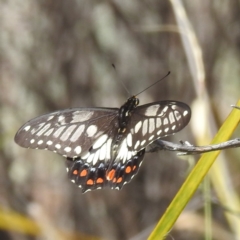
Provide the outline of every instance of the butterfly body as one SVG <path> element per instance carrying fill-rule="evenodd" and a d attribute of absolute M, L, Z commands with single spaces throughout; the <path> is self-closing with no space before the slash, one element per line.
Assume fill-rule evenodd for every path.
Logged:
<path fill-rule="evenodd" d="M 67 158 L 67 169 L 69 178 L 81 188 L 83 192 L 106 187 L 117 189 L 121 189 L 123 185 L 129 182 L 136 174 L 143 160 L 145 152 L 145 148 L 155 140 L 175 133 L 179 131 L 187 125 L 191 116 L 191 111 L 188 105 L 181 102 L 173 101 L 161 101 L 139 106 L 139 100 L 134 96 L 128 99 L 119 109 L 115 108 L 78 108 L 59 111 L 44 115 L 36 118 L 29 121 L 20 128 L 15 137 L 15 142 L 23 147 L 37 149 L 47 149 L 62 155 Z"/>

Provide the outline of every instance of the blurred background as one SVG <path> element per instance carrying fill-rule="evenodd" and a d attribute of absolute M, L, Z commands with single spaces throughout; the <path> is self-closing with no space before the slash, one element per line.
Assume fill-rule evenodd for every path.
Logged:
<path fill-rule="evenodd" d="M 113 240 L 124 239 L 137 240 L 146 239 L 178 191 L 199 156 L 181 158 L 177 157 L 175 152 L 166 152 L 148 153 L 137 176 L 120 191 L 107 189 L 90 192 L 84 194 L 73 184 L 67 178 L 64 159 L 60 155 L 45 151 L 23 149 L 14 143 L 14 136 L 20 126 L 31 118 L 53 111 L 75 107 L 119 107 L 124 103 L 128 96 L 120 82 L 124 83 L 131 94 L 136 94 L 171 71 L 170 76 L 159 84 L 139 95 L 140 104 L 163 100 L 176 100 L 184 102 L 191 106 L 193 113 L 191 124 L 175 135 L 165 139 L 176 142 L 182 140 L 201 145 L 208 144 L 231 110 L 230 105 L 236 103 L 240 95 L 240 2 L 235 0 L 221 2 L 205 0 L 201 1 L 180 0 L 164 1 L 111 0 L 105 1 L 73 0 L 69 1 L 57 0 L 42 0 L 38 1 L 24 0 L 0 0 L 0 240 L 61 239 L 99 239 Z M 204 239 L 204 194 L 202 186 L 186 208 L 170 233 L 167 239 L 193 240 Z M 212 203 L 212 239 L 240 239 L 225 216 L 225 211 L 219 202 L 215 183 L 210 193 Z M 240 149 L 225 150 L 221 157 L 224 164 L 224 172 L 219 173 L 237 198 L 240 192 Z M 227 208 L 239 217 L 237 209 L 232 204 Z M 240 135 L 239 127 L 232 138 Z M 113 63 L 116 67 L 116 71 L 111 67 Z"/>

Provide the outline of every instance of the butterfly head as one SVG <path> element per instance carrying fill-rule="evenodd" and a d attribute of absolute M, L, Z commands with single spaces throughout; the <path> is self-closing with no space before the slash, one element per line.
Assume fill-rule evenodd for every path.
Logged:
<path fill-rule="evenodd" d="M 123 105 L 127 105 L 130 110 L 131 108 L 131 110 L 135 108 L 139 105 L 139 99 L 135 96 L 131 96 L 133 97 L 128 98 L 127 102 Z"/>

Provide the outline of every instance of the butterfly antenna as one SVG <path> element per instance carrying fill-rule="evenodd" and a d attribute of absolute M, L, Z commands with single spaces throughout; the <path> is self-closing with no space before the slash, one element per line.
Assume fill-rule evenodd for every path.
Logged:
<path fill-rule="evenodd" d="M 130 97 L 131 95 L 131 94 L 124 83 L 122 82 L 124 81 L 120 81 L 117 77 L 117 79 L 121 84 L 125 90 L 128 94 Z M 117 73 L 116 68 L 114 64 L 112 64 L 112 66 L 116 73 Z"/>
<path fill-rule="evenodd" d="M 166 78 L 169 74 L 170 75 L 171 72 L 169 71 L 166 75 L 159 80 L 154 83 L 140 92 L 134 96 L 137 96 L 141 94 L 143 92 L 155 85 L 159 82 Z"/>

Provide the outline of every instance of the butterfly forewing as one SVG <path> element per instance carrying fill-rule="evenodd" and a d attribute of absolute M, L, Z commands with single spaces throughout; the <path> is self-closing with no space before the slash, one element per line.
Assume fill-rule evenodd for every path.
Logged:
<path fill-rule="evenodd" d="M 173 101 L 160 101 L 162 102 L 157 102 L 140 106 L 135 109 L 132 114 L 131 121 L 129 124 L 130 133 L 128 133 L 132 135 L 132 144 L 128 148 L 137 152 L 149 145 L 149 144 L 155 140 L 166 136 L 171 135 L 179 131 L 185 127 L 188 123 L 190 119 L 191 115 L 191 111 L 189 107 L 185 104 L 181 102 Z"/>
<path fill-rule="evenodd" d="M 44 115 L 36 118 L 29 121 L 20 128 L 15 137 L 15 142 L 21 146 L 26 148 L 39 149 L 47 149 L 58 153 L 64 156 L 73 158 L 85 155 L 94 144 L 97 139 L 107 140 L 111 137 L 117 134 L 118 124 L 117 117 L 118 109 L 100 108 L 78 108 L 61 111 L 58 111 L 53 113 Z M 109 126 L 115 126 L 113 129 L 109 128 Z"/>

